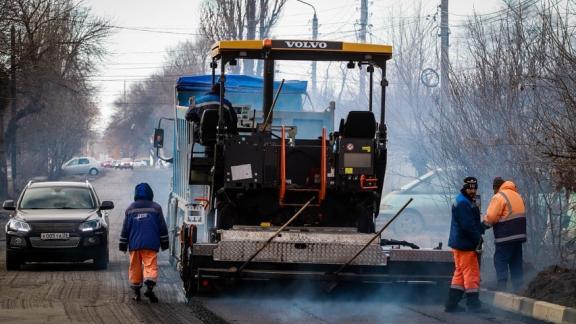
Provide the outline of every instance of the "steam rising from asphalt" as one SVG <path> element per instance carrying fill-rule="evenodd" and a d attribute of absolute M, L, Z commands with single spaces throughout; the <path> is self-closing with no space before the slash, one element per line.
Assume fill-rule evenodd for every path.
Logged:
<path fill-rule="evenodd" d="M 379 285 L 373 283 L 365 284 L 351 283 L 339 285 L 334 291 L 329 293 L 324 290 L 325 285 L 321 283 L 303 282 L 288 283 L 284 282 L 256 282 L 247 282 L 232 293 L 228 291 L 215 299 L 210 298 L 204 301 L 208 307 L 219 313 L 225 313 L 227 309 L 235 309 L 236 314 L 231 314 L 229 320 L 243 322 L 308 323 L 371 323 L 412 321 L 420 316 L 410 309 L 417 309 L 423 307 L 433 310 L 439 310 L 444 300 L 444 291 L 439 291 L 437 287 L 398 285 L 387 284 Z"/>

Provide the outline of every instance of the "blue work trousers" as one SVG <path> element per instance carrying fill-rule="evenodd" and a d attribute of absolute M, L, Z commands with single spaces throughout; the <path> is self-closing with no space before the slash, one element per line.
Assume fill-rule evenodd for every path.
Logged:
<path fill-rule="evenodd" d="M 513 287 L 516 291 L 522 285 L 523 277 L 523 261 L 522 242 L 515 242 L 511 243 L 507 243 L 497 244 L 495 248 L 494 260 L 494 264 L 499 285 L 500 286 L 507 284 L 509 270 Z"/>

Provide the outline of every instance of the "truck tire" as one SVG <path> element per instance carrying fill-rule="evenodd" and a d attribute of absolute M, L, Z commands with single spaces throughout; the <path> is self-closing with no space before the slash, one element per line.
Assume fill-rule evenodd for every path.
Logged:
<path fill-rule="evenodd" d="M 93 176 L 98 175 L 99 171 L 97 170 L 99 169 L 93 168 L 89 170 L 89 174 Z"/>
<path fill-rule="evenodd" d="M 192 250 L 187 243 L 183 243 L 182 246 L 181 260 L 182 264 L 180 275 L 183 282 L 183 286 L 185 293 L 186 298 L 190 299 L 196 295 L 198 290 L 198 280 L 196 277 L 196 270 L 194 267 Z"/>
<path fill-rule="evenodd" d="M 11 271 L 20 270 L 21 265 L 23 264 L 22 260 L 8 251 L 6 251 L 6 269 L 7 271 Z"/>

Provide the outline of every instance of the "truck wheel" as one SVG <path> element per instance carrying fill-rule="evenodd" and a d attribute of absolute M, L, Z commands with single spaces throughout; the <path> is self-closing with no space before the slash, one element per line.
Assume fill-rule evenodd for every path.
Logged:
<path fill-rule="evenodd" d="M 195 296 L 197 292 L 198 288 L 198 279 L 196 279 L 196 270 L 193 265 L 193 258 L 191 250 L 185 243 L 182 252 L 183 252 L 181 256 L 182 260 L 181 277 L 183 281 L 183 286 L 185 293 L 186 298 L 191 298 Z"/>
<path fill-rule="evenodd" d="M 94 176 L 98 174 L 100 172 L 95 168 L 93 168 L 89 170 L 89 174 Z"/>
<path fill-rule="evenodd" d="M 6 270 L 9 271 L 20 270 L 20 266 L 23 264 L 22 260 L 14 255 L 8 251 L 6 251 Z"/>
<path fill-rule="evenodd" d="M 99 256 L 94 259 L 94 268 L 97 270 L 106 270 L 108 266 L 109 260 L 109 256 L 107 247 Z"/>

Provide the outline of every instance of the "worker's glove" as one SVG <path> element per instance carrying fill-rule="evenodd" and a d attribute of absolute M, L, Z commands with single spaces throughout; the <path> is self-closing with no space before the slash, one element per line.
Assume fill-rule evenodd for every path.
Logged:
<path fill-rule="evenodd" d="M 484 242 L 482 237 L 481 236 L 480 240 L 477 245 L 475 249 L 476 253 L 479 255 L 481 255 L 483 252 L 483 242 Z"/>
<path fill-rule="evenodd" d="M 127 252 L 128 247 L 127 243 L 119 243 L 119 250 L 122 252 Z"/>
<path fill-rule="evenodd" d="M 164 251 L 168 249 L 169 247 L 169 242 L 167 241 L 163 241 L 162 243 L 161 241 L 161 245 L 160 243 L 162 251 Z"/>
<path fill-rule="evenodd" d="M 488 229 L 492 227 L 492 225 L 484 221 L 481 223 L 481 224 L 484 229 Z"/>
<path fill-rule="evenodd" d="M 479 255 L 481 255 L 483 253 L 483 249 L 482 245 L 478 245 L 480 246 L 477 246 L 475 252 Z"/>

